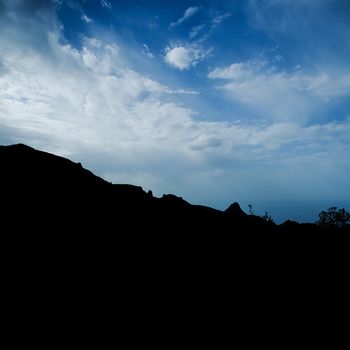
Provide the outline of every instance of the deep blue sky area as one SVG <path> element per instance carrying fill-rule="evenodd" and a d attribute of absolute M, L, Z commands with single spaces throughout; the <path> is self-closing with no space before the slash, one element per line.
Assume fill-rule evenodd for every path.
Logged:
<path fill-rule="evenodd" d="M 319 211 L 330 206 L 350 206 L 350 187 L 348 183 L 350 162 L 350 0 L 231 0 L 219 1 L 15 0 L 0 0 L 0 144 L 23 143 L 83 162 L 84 166 L 110 181 L 137 184 L 159 196 L 165 193 L 175 193 L 193 203 L 224 209 L 234 201 L 240 202 L 244 210 L 252 203 L 257 215 L 269 211 L 277 223 L 289 218 L 301 221 L 315 221 Z"/>

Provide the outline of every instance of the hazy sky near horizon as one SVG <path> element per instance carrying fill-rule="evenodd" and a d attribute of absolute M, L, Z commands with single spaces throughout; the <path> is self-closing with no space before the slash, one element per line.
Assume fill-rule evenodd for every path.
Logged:
<path fill-rule="evenodd" d="M 0 0 L 0 144 L 23 143 L 82 162 L 85 167 L 112 182 L 137 184 L 159 196 L 165 193 L 175 193 L 193 203 L 204 204 L 223 209 L 235 200 L 243 205 L 258 203 L 257 208 L 285 208 L 286 216 L 299 220 L 316 220 L 307 203 L 328 203 L 334 205 L 350 202 L 350 13 L 350 0 L 224 0 L 219 1 L 93 0 Z M 276 209 L 275 218 L 280 221 L 284 218 Z"/>

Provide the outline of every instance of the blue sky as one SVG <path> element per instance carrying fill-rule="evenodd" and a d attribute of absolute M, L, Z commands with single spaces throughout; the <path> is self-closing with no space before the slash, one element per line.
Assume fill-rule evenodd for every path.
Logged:
<path fill-rule="evenodd" d="M 223 209 L 234 201 L 239 201 L 244 210 L 250 202 L 258 215 L 268 210 L 279 223 L 288 218 L 304 221 L 315 221 L 319 211 L 333 205 L 350 207 L 350 188 L 348 181 L 350 166 L 350 3 L 346 0 L 278 0 L 179 1 L 47 0 L 0 0 L 0 144 L 23 143 L 80 161 L 97 174 L 113 182 L 137 184 L 159 196 L 165 193 L 175 193 L 193 203 L 204 204 Z"/>

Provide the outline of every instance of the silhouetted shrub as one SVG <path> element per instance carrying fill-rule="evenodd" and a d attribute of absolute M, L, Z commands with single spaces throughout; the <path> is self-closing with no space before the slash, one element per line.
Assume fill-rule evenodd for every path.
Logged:
<path fill-rule="evenodd" d="M 332 227 L 337 227 L 341 228 L 343 227 L 350 226 L 350 213 L 345 210 L 344 208 L 340 209 L 336 207 L 331 207 L 326 211 L 322 211 L 319 215 L 319 220 L 317 221 L 317 225 L 329 228 Z"/>
<path fill-rule="evenodd" d="M 274 220 L 273 220 L 271 215 L 267 212 L 265 212 L 265 214 L 261 217 L 269 223 L 272 224 L 274 224 Z"/>
<path fill-rule="evenodd" d="M 254 215 L 253 205 L 252 204 L 248 204 L 249 212 L 250 215 Z"/>

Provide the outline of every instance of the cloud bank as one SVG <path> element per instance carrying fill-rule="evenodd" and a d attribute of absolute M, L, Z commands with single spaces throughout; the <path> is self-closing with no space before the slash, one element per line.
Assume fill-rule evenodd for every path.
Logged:
<path fill-rule="evenodd" d="M 310 170 L 313 175 L 317 169 L 327 173 L 350 150 L 340 143 L 350 135 L 350 121 L 343 124 L 331 123 L 309 127 L 302 127 L 289 122 L 266 125 L 249 125 L 225 122 L 206 122 L 197 120 L 195 111 L 172 102 L 165 102 L 163 96 L 168 95 L 169 88 L 117 63 L 122 61 L 119 47 L 112 43 L 107 43 L 95 38 L 86 38 L 80 51 L 67 44 L 61 44 L 57 33 L 48 33 L 49 54 L 26 48 L 25 59 L 22 51 L 14 48 L 10 54 L 0 56 L 5 69 L 0 78 L 1 105 L 0 110 L 0 124 L 10 134 L 6 137 L 14 142 L 23 141 L 35 146 L 79 159 L 83 159 L 88 166 L 104 176 L 115 181 L 135 182 L 152 189 L 158 194 L 171 191 L 181 194 L 197 193 L 197 198 L 204 199 L 200 194 L 204 187 L 215 190 L 218 197 L 228 191 L 236 198 L 257 188 L 251 175 L 257 171 L 261 172 L 262 181 L 274 182 L 285 169 L 294 169 L 289 175 L 300 176 L 295 170 L 309 163 Z M 233 184 L 241 184 L 245 182 L 244 190 Z M 225 74 L 218 69 L 214 75 Z M 337 157 L 329 157 L 330 152 Z M 7 43 L 8 50 L 12 43 Z M 276 177 L 270 175 L 271 171 Z"/>
<path fill-rule="evenodd" d="M 299 67 L 290 71 L 281 70 L 265 61 L 251 61 L 234 63 L 229 66 L 220 68 L 216 68 L 208 74 L 208 78 L 217 80 L 228 81 L 217 87 L 227 92 L 229 97 L 237 103 L 244 104 L 250 107 L 254 111 L 259 111 L 263 113 L 265 117 L 273 118 L 273 120 L 294 120 L 299 123 L 304 122 L 315 114 L 319 106 L 329 104 L 335 99 L 346 96 L 350 96 L 350 71 L 328 71 L 325 69 L 321 69 L 313 74 L 305 72 Z"/>

